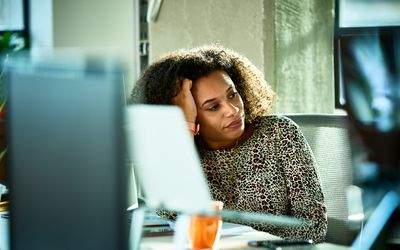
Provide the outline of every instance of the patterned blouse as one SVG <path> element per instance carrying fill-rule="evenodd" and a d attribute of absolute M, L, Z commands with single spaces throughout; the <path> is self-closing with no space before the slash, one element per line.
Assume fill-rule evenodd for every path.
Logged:
<path fill-rule="evenodd" d="M 315 242 L 324 241 L 327 229 L 326 208 L 324 204 L 324 199 L 316 169 L 316 162 L 310 148 L 298 126 L 291 120 L 283 116 L 270 115 L 272 116 L 258 117 L 254 122 L 254 131 L 250 138 L 235 148 L 218 150 L 208 150 L 199 146 L 202 165 L 214 200 L 224 201 L 224 208 L 245 211 L 294 216 L 312 221 L 306 225 L 296 228 L 277 226 L 259 223 L 240 223 L 248 225 L 257 230 L 264 231 L 288 239 L 311 239 Z M 168 214 L 160 212 L 164 216 Z"/>

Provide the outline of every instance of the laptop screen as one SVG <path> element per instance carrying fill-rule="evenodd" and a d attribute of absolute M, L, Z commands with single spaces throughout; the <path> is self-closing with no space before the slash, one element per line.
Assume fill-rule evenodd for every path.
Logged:
<path fill-rule="evenodd" d="M 147 206 L 154 208 L 161 208 L 189 213 L 199 213 L 210 212 L 211 206 L 210 199 L 210 194 L 193 141 L 190 137 L 184 118 L 182 111 L 176 106 L 149 105 L 133 105 L 128 108 L 128 130 L 130 134 L 130 142 L 135 172 L 144 190 Z"/>

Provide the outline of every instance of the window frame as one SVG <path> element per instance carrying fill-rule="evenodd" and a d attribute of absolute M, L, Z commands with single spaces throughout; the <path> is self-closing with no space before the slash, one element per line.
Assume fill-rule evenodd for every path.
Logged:
<path fill-rule="evenodd" d="M 30 20 L 29 7 L 29 0 L 22 0 L 23 7 L 22 12 L 23 10 L 23 29 L 14 29 L 0 30 L 0 35 L 4 35 L 6 33 L 13 33 L 11 34 L 17 33 L 21 34 L 25 41 L 25 47 L 27 47 L 29 43 L 30 33 L 30 25 L 29 18 Z"/>

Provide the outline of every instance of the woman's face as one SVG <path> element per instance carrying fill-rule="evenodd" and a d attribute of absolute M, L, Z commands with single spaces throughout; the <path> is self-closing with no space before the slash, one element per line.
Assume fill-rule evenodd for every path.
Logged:
<path fill-rule="evenodd" d="M 238 93 L 232 80 L 226 72 L 218 70 L 200 78 L 195 81 L 192 88 L 192 92 L 197 108 L 197 121 L 200 125 L 200 133 L 202 137 L 211 149 L 218 149 L 228 147 L 233 145 L 239 137 L 243 134 L 245 126 L 245 117 L 243 101 Z"/>

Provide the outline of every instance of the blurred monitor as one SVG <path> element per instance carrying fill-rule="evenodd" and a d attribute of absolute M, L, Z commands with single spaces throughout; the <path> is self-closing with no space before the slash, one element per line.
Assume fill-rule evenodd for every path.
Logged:
<path fill-rule="evenodd" d="M 357 120 L 369 127 L 384 132 L 396 130 L 400 130 L 400 112 L 398 111 L 400 103 L 400 29 L 396 32 L 372 32 L 368 34 L 350 35 L 341 38 L 342 75 L 347 91 L 347 98 L 351 109 Z"/>
<path fill-rule="evenodd" d="M 352 245 L 352 249 L 399 249 L 398 236 L 396 232 L 399 228 L 400 160 L 400 28 L 386 28 L 368 30 L 362 33 L 345 35 L 340 38 L 340 66 L 346 101 L 346 107 L 352 126 L 354 169 L 354 182 L 363 188 L 363 204 L 365 217 L 367 222 Z M 371 12 L 377 12 L 376 6 L 370 6 Z M 360 0 L 347 1 L 360 4 Z M 398 242 L 392 245 L 391 238 Z M 368 1 L 378 4 L 378 0 Z M 382 1 L 395 3 L 399 1 Z M 368 13 L 363 16 L 370 16 Z"/>
<path fill-rule="evenodd" d="M 10 58 L 6 70 L 8 161 L 7 169 L 10 194 L 10 249 L 127 249 L 126 194 L 125 179 L 127 175 L 127 169 L 125 165 L 125 144 L 123 128 L 124 107 L 123 80 L 123 71 L 121 66 L 112 60 L 75 55 L 63 56 L 51 54 L 35 55 L 23 53 Z"/>
<path fill-rule="evenodd" d="M 362 34 L 344 36 L 340 40 L 340 57 L 341 75 L 344 85 L 346 100 L 346 109 L 354 127 L 365 146 L 370 161 L 377 164 L 363 164 L 363 172 L 369 179 L 400 179 L 400 107 L 400 29 L 381 29 Z"/>

